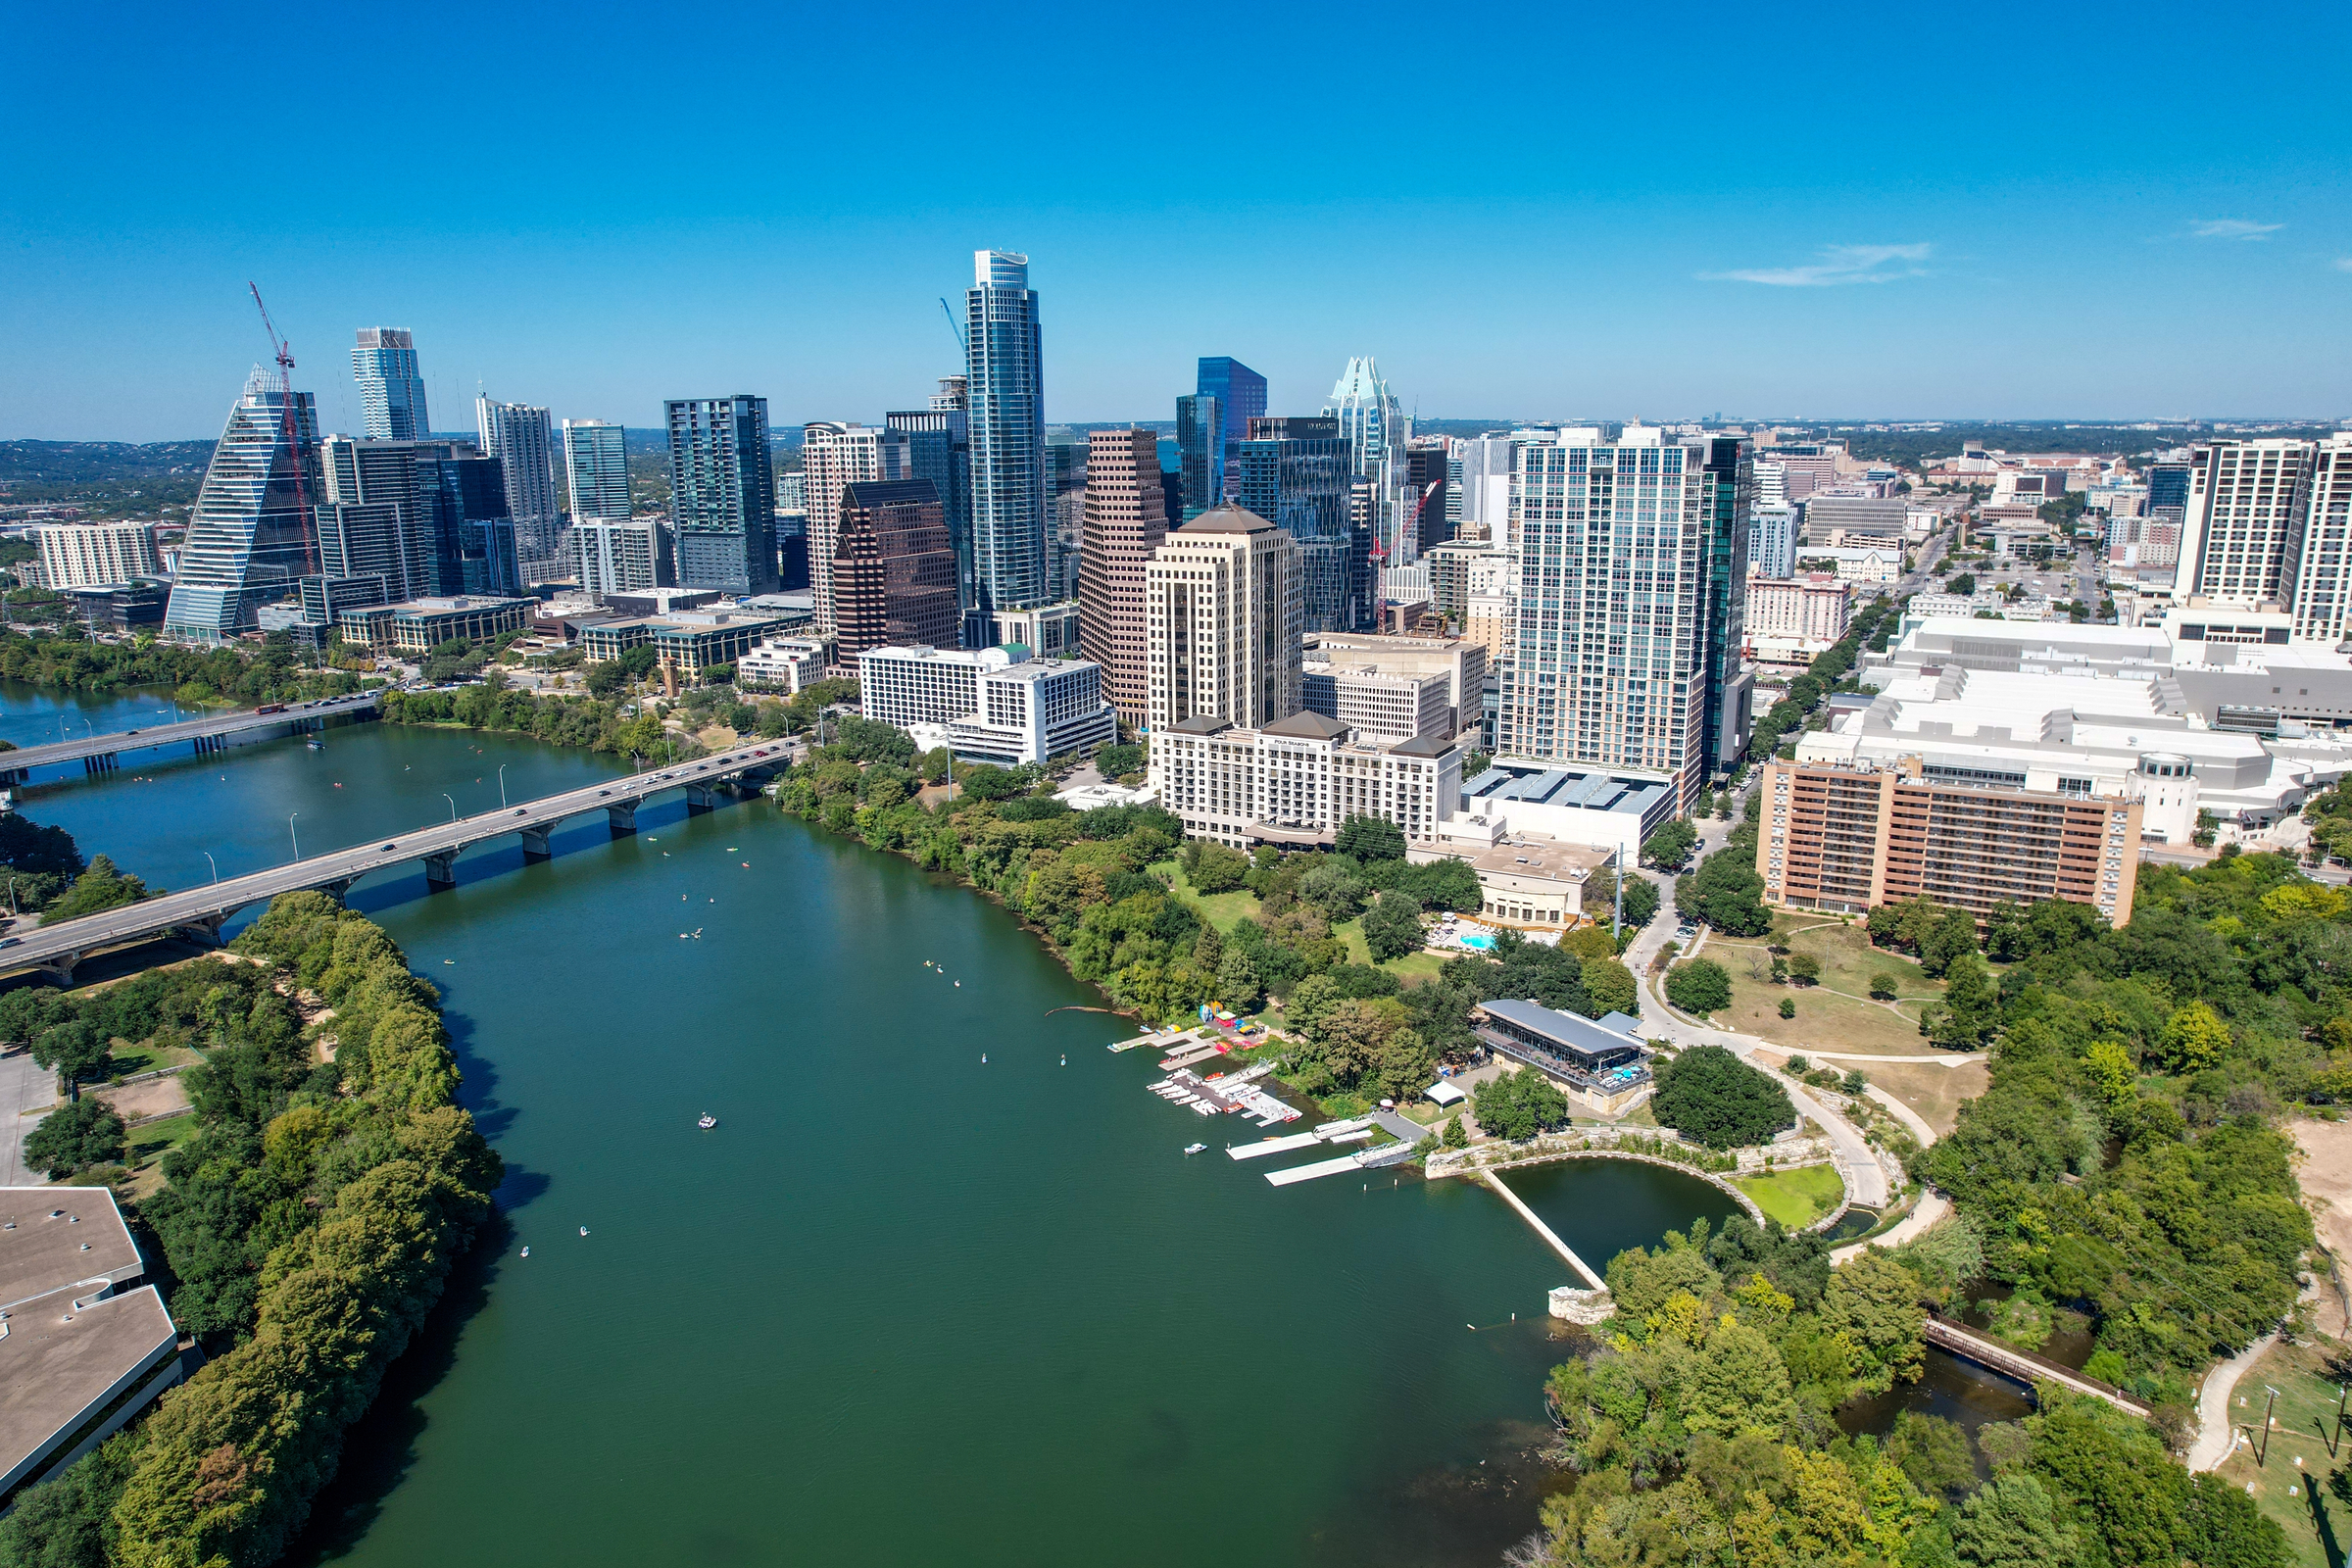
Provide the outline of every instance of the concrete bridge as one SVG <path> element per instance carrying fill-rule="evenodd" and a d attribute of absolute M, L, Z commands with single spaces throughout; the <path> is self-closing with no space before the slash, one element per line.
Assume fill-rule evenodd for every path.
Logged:
<path fill-rule="evenodd" d="M 566 818 L 602 810 L 615 836 L 634 832 L 637 808 L 655 795 L 683 791 L 691 812 L 714 808 L 729 786 L 750 775 L 780 768 L 792 759 L 787 742 L 761 740 L 692 761 L 622 777 L 391 836 L 384 840 L 305 858 L 277 867 L 36 929 L 0 950 L 0 977 L 35 972 L 68 986 L 78 963 L 100 954 L 176 933 L 218 943 L 222 925 L 240 909 L 285 892 L 320 890 L 340 901 L 354 883 L 370 873 L 420 859 L 431 890 L 455 886 L 454 862 L 467 848 L 508 835 L 519 836 L 526 858 L 547 858 L 552 831 Z"/>
<path fill-rule="evenodd" d="M 118 770 L 120 754 L 190 743 L 193 755 L 206 755 L 225 749 L 231 736 L 256 730 L 281 727 L 290 733 L 320 728 L 329 718 L 371 717 L 377 711 L 379 692 L 371 691 L 346 696 L 273 706 L 271 710 L 238 710 L 143 729 L 95 734 L 0 753 L 0 784 L 22 784 L 34 768 L 79 761 L 90 775 Z"/>

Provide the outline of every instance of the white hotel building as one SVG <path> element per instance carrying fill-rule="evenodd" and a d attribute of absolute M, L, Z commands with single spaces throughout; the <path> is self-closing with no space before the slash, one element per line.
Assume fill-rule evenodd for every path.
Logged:
<path fill-rule="evenodd" d="M 1031 661 L 1015 664 L 1003 649 L 944 650 L 911 644 L 871 649 L 860 654 L 858 675 L 863 715 L 906 730 L 925 746 L 949 745 L 958 760 L 1016 765 L 1082 751 L 1116 739 L 1116 716 L 1102 696 L 1102 666 L 1088 661 Z"/>
<path fill-rule="evenodd" d="M 1359 742 L 1352 727 L 1321 714 L 1303 710 L 1256 729 L 1239 729 L 1214 716 L 1193 716 L 1152 734 L 1149 779 L 1162 806 L 1183 820 L 1187 835 L 1245 849 L 1260 844 L 1330 847 L 1343 821 L 1360 813 L 1397 824 L 1410 845 L 1436 840 L 1440 821 L 1460 802 L 1462 749 L 1449 739 L 1426 735 L 1388 746 Z"/>

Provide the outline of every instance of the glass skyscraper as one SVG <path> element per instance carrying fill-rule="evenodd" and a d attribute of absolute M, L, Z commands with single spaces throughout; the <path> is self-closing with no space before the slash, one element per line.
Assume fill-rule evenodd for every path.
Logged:
<path fill-rule="evenodd" d="M 1037 293 L 1028 287 L 1026 255 L 981 250 L 975 253 L 975 283 L 967 292 L 965 328 L 971 488 L 972 612 L 977 616 L 1039 605 L 1048 601 L 1048 518 L 1045 467 L 1041 345 Z"/>
<path fill-rule="evenodd" d="M 945 520 L 957 565 L 958 603 L 968 611 L 973 601 L 973 555 L 971 543 L 971 496 L 972 474 L 968 404 L 963 376 L 943 376 L 927 410 L 888 412 L 884 428 L 906 435 L 908 476 L 930 480 L 942 503 Z"/>
<path fill-rule="evenodd" d="M 1361 541 L 1351 531 L 1349 500 L 1352 477 L 1350 454 L 1334 417 L 1260 417 L 1252 421 L 1249 438 L 1240 444 L 1236 473 L 1231 481 L 1238 506 L 1278 524 L 1298 546 L 1304 628 L 1309 631 L 1354 631 L 1370 627 L 1368 568 Z"/>
<path fill-rule="evenodd" d="M 1217 397 L 1222 415 L 1224 464 L 1227 494 L 1210 498 L 1204 505 L 1212 506 L 1229 496 L 1238 478 L 1239 443 L 1249 438 L 1250 420 L 1264 416 L 1267 410 L 1267 379 L 1231 357 L 1201 357 L 1198 363 L 1197 394 Z"/>
<path fill-rule="evenodd" d="M 1220 400 L 1212 394 L 1198 394 L 1177 399 L 1177 444 L 1180 457 L 1181 488 L 1181 519 L 1185 522 L 1219 504 L 1226 492 L 1224 441 Z"/>
<path fill-rule="evenodd" d="M 353 358 L 355 375 L 362 391 L 365 434 L 370 439 L 422 440 L 430 434 L 425 393 L 411 330 L 403 328 L 367 327 L 358 329 Z"/>
<path fill-rule="evenodd" d="M 1351 358 L 1323 411 L 1338 420 L 1340 433 L 1348 444 L 1355 478 L 1369 484 L 1371 501 L 1369 522 L 1373 540 L 1390 567 L 1410 564 L 1419 555 L 1417 536 L 1407 537 L 1401 527 L 1401 493 L 1405 484 L 1405 453 L 1409 427 L 1395 397 L 1371 357 Z"/>
<path fill-rule="evenodd" d="M 744 595 L 776 592 L 778 570 L 774 532 L 775 494 L 769 449 L 766 399 L 740 395 L 726 398 L 669 400 L 665 403 L 679 586 Z"/>
<path fill-rule="evenodd" d="M 316 405 L 310 393 L 293 393 L 290 421 L 286 393 L 256 366 L 229 416 L 192 511 L 165 618 L 166 632 L 215 644 L 255 626 L 257 606 L 292 595 L 297 578 L 320 571 L 314 507 L 319 496 Z"/>
<path fill-rule="evenodd" d="M 621 424 L 596 419 L 564 419 L 562 426 L 562 445 L 570 514 L 575 522 L 586 517 L 618 520 L 629 518 L 633 512 L 625 448 L 625 430 Z"/>
<path fill-rule="evenodd" d="M 547 408 L 477 398 L 477 425 L 482 453 L 501 460 L 512 529 L 520 571 L 526 584 L 556 579 L 567 570 L 562 547 L 562 508 L 557 487 L 553 426 Z"/>

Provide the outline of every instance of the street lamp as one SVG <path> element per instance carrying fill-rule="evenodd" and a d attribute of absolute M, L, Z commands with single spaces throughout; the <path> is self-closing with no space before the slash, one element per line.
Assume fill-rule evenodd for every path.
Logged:
<path fill-rule="evenodd" d="M 299 810 L 289 814 L 289 830 L 293 845 L 294 858 L 297 862 L 300 858 L 298 831 L 294 828 L 294 820 L 299 814 Z"/>
<path fill-rule="evenodd" d="M 447 792 L 442 792 L 451 805 L 453 824 L 458 820 L 458 812 L 452 796 Z"/>
<path fill-rule="evenodd" d="M 220 881 L 217 864 L 211 852 L 203 852 L 212 865 L 213 881 L 217 886 Z"/>
<path fill-rule="evenodd" d="M 503 775 L 506 764 L 502 763 L 498 769 L 498 776 L 502 805 L 502 808 L 508 805 L 508 801 L 504 786 Z"/>

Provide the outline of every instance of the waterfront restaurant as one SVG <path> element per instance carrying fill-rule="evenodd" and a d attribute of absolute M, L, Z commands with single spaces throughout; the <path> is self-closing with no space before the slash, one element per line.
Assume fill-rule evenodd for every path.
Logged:
<path fill-rule="evenodd" d="M 1482 1004 L 1473 1013 L 1474 1030 L 1482 1042 L 1500 1056 L 1533 1067 L 1561 1084 L 1572 1097 L 1602 1114 L 1617 1115 L 1637 1102 L 1651 1086 L 1647 1048 L 1633 1032 L 1639 1022 L 1616 1011 L 1597 1021 L 1544 1006 L 1532 1001 L 1497 999 Z"/>

